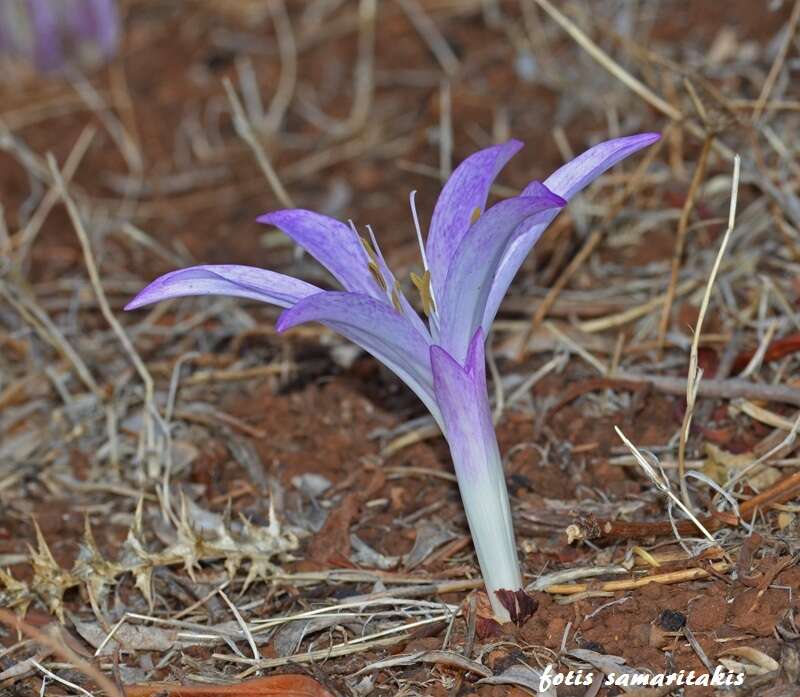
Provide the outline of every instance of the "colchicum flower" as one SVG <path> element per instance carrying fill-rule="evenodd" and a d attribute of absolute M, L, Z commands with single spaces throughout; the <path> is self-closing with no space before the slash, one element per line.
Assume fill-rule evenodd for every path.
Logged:
<path fill-rule="evenodd" d="M 427 324 L 407 301 L 382 255 L 370 227 L 368 237 L 359 236 L 355 227 L 307 210 L 282 210 L 261 216 L 258 221 L 279 228 L 330 271 L 345 290 L 328 291 L 291 277 L 264 269 L 234 265 L 203 265 L 167 273 L 147 286 L 125 308 L 129 310 L 172 297 L 216 294 L 251 298 L 286 308 L 276 324 L 280 332 L 310 320 L 320 322 L 362 347 L 398 375 L 422 400 L 440 427 L 448 443 L 480 567 L 492 607 L 499 620 L 523 621 L 532 611 L 532 601 L 523 593 L 508 494 L 489 405 L 483 345 L 501 302 L 524 259 L 554 217 L 569 200 L 617 162 L 659 139 L 658 134 L 647 133 L 603 142 L 564 165 L 542 183 L 533 181 L 518 195 L 485 208 L 491 185 L 503 166 L 523 145 L 515 139 L 480 151 L 465 159 L 445 184 L 435 207 L 424 246 L 412 198 L 412 211 L 421 250 L 424 274 L 411 277 L 420 294 Z"/>
<path fill-rule="evenodd" d="M 0 5 L 0 55 L 29 60 L 42 72 L 60 69 L 72 61 L 93 62 L 111 57 L 116 50 L 119 34 L 119 20 L 116 0 L 1 0 Z"/>

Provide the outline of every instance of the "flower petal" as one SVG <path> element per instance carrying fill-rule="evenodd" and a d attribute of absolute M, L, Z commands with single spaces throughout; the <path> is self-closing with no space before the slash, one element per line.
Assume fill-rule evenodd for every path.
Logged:
<path fill-rule="evenodd" d="M 280 229 L 326 268 L 342 285 L 347 291 L 364 293 L 373 297 L 383 297 L 383 293 L 368 271 L 368 260 L 360 242 L 349 226 L 328 216 L 301 209 L 287 209 L 268 213 L 257 218 L 258 222 L 275 226 Z"/>
<path fill-rule="evenodd" d="M 29 0 L 28 7 L 32 23 L 34 51 L 36 63 L 39 70 L 48 71 L 61 67 L 64 61 L 61 38 L 59 34 L 58 21 L 55 9 L 47 0 Z"/>
<path fill-rule="evenodd" d="M 509 616 L 494 592 L 501 589 L 518 590 L 521 586 L 521 582 L 508 495 L 503 468 L 489 406 L 484 370 L 484 335 L 479 329 L 470 343 L 467 353 L 469 360 L 464 368 L 440 346 L 431 346 L 430 352 L 435 394 L 441 409 L 445 432 L 454 464 L 461 495 L 480 566 L 495 613 L 504 618 Z"/>
<path fill-rule="evenodd" d="M 545 186 L 568 201 L 616 163 L 639 150 L 657 141 L 661 136 L 656 133 L 644 133 L 603 142 L 591 148 L 561 167 L 544 182 Z M 529 221 L 527 229 L 513 241 L 506 251 L 504 257 L 497 270 L 487 302 L 482 323 L 483 330 L 488 333 L 503 299 L 514 277 L 530 251 L 552 220 L 559 211 L 548 211 L 537 219 Z M 542 184 L 534 180 L 523 192 L 523 196 L 527 192 L 537 190 Z"/>
<path fill-rule="evenodd" d="M 444 290 L 439 302 L 439 341 L 447 352 L 457 361 L 464 361 L 469 343 L 475 332 L 481 325 L 493 279 L 509 245 L 519 233 L 520 227 L 546 211 L 559 209 L 567 203 L 540 184 L 536 190 L 530 190 L 529 195 L 506 199 L 487 210 L 470 229 L 453 256 Z"/>
<path fill-rule="evenodd" d="M 191 267 L 166 274 L 153 281 L 141 291 L 125 306 L 125 310 L 132 310 L 151 303 L 171 298 L 202 295 L 225 295 L 249 298 L 277 305 L 284 308 L 290 307 L 305 297 L 322 292 L 319 288 L 303 281 L 285 275 L 254 267 L 234 265 L 206 265 Z"/>
<path fill-rule="evenodd" d="M 74 24 L 76 33 L 84 39 L 93 41 L 104 56 L 110 56 L 114 53 L 118 41 L 119 25 L 116 3 L 112 0 L 82 0 L 74 11 L 71 20 Z"/>
<path fill-rule="evenodd" d="M 384 364 L 406 383 L 423 402 L 437 421 L 441 424 L 441 416 L 435 400 L 429 360 L 430 336 L 420 332 L 405 315 L 396 311 L 391 305 L 361 293 L 339 292 L 322 292 L 304 299 L 281 315 L 276 326 L 279 332 L 305 322 L 316 321 L 329 327 L 360 346 Z"/>
<path fill-rule="evenodd" d="M 660 139 L 660 133 L 643 133 L 635 135 L 609 140 L 594 146 L 564 165 L 545 180 L 544 184 L 555 193 L 569 200 L 612 166 L 628 156 Z"/>
<path fill-rule="evenodd" d="M 431 271 L 434 296 L 441 298 L 452 257 L 466 232 L 472 224 L 472 217 L 476 209 L 483 213 L 492 183 L 506 163 L 522 146 L 521 141 L 511 140 L 503 144 L 487 148 L 471 155 L 458 166 L 443 187 L 434 209 L 426 245 L 426 253 Z"/>

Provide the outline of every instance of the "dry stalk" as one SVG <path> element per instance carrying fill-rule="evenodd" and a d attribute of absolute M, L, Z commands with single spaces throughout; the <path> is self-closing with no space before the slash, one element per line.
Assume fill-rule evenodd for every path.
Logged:
<path fill-rule="evenodd" d="M 438 62 L 445 74 L 450 78 L 454 77 L 458 72 L 460 67 L 459 60 L 439 30 L 435 23 L 425 12 L 418 0 L 396 0 L 416 30 L 423 39 Z"/>
<path fill-rule="evenodd" d="M 682 112 L 667 102 L 641 81 L 632 75 L 616 62 L 579 28 L 576 24 L 560 11 L 548 0 L 534 0 L 557 23 L 595 60 L 606 70 L 646 102 L 697 137 L 705 138 L 705 130 L 696 123 L 687 119 Z M 732 159 L 734 153 L 726 146 L 717 140 L 713 143 L 715 151 L 727 159 Z"/>
<path fill-rule="evenodd" d="M 795 33 L 800 17 L 800 0 L 796 0 L 791 15 L 787 24 L 784 29 L 785 35 L 778 52 L 767 76 L 753 110 L 751 120 L 754 124 L 759 120 L 767 103 L 784 63 L 792 42 L 795 37 Z"/>
<path fill-rule="evenodd" d="M 240 137 L 252 151 L 262 172 L 274 194 L 282 206 L 289 208 L 295 207 L 292 200 L 283 186 L 264 149 L 257 137 L 238 96 L 229 78 L 223 78 L 223 85 L 228 99 L 233 111 L 234 128 Z"/>
<path fill-rule="evenodd" d="M 156 446 L 154 416 L 158 413 L 155 403 L 153 379 L 125 331 L 114 314 L 108 302 L 94 258 L 89 238 L 78 208 L 70 194 L 53 154 L 48 154 L 48 163 L 50 171 L 80 243 L 92 287 L 102 314 L 114 332 L 135 368 L 145 387 L 145 397 L 143 413 L 145 450 L 143 459 L 148 477 L 155 479 L 160 475 L 160 468 Z"/>
<path fill-rule="evenodd" d="M 731 195 L 727 228 L 711 271 L 701 305 L 691 347 L 686 396 L 687 406 L 684 416 L 680 435 L 678 456 L 680 489 L 683 503 L 687 509 L 691 508 L 691 502 L 686 484 L 685 459 L 687 442 L 699 386 L 703 374 L 698 368 L 699 342 L 703 324 L 710 300 L 712 289 L 735 224 L 740 172 L 740 159 L 738 155 L 734 159 L 734 165 L 731 186 Z"/>
<path fill-rule="evenodd" d="M 263 127 L 269 132 L 274 134 L 280 131 L 287 111 L 293 96 L 297 80 L 297 48 L 290 18 L 288 14 L 284 0 L 276 0 L 267 5 L 272 17 L 276 35 L 281 64 L 281 70 L 277 87 L 271 101 L 264 119 Z"/>
<path fill-rule="evenodd" d="M 657 357 L 661 357 L 666 335 L 670 321 L 673 303 L 675 297 L 681 263 L 684 255 L 689 221 L 699 190 L 705 174 L 708 157 L 714 137 L 711 133 L 705 139 L 686 197 L 679 221 L 671 264 L 670 277 L 665 300 L 662 309 L 657 340 Z"/>
<path fill-rule="evenodd" d="M 358 56 L 354 76 L 354 97 L 350 112 L 346 119 L 339 121 L 329 117 L 311 103 L 304 103 L 305 108 L 304 117 L 322 130 L 337 138 L 346 138 L 360 130 L 366 125 L 371 110 L 374 97 L 375 28 L 377 19 L 378 4 L 376 0 L 359 0 L 358 13 Z"/>
<path fill-rule="evenodd" d="M 34 213 L 19 233 L 14 237 L 12 241 L 17 250 L 16 262 L 19 267 L 23 267 L 29 251 L 46 219 L 54 206 L 59 200 L 60 196 L 56 187 L 52 186 L 42 200 Z M 96 130 L 91 124 L 84 128 L 65 161 L 63 172 L 64 181 L 68 185 L 76 172 L 95 136 Z"/>
<path fill-rule="evenodd" d="M 102 94 L 96 90 L 88 80 L 77 71 L 71 69 L 68 74 L 76 92 L 86 104 L 88 108 L 92 110 L 103 125 L 117 146 L 130 172 L 137 176 L 141 176 L 144 166 L 143 157 L 138 145 L 112 110 L 106 103 Z"/>
<path fill-rule="evenodd" d="M 713 573 L 702 568 L 693 568 L 671 572 L 642 576 L 638 578 L 604 582 L 595 588 L 589 584 L 554 584 L 543 589 L 546 593 L 555 594 L 569 594 L 584 593 L 591 590 L 598 590 L 604 592 L 617 592 L 641 588 L 652 583 L 656 583 L 664 585 L 680 583 L 707 578 Z M 724 573 L 733 566 L 727 562 L 718 562 L 711 565 L 714 573 Z"/>
<path fill-rule="evenodd" d="M 16 629 L 51 651 L 73 666 L 80 672 L 92 680 L 109 696 L 124 697 L 115 684 L 96 667 L 72 651 L 64 640 L 54 638 L 37 628 L 25 622 L 8 610 L 0 607 L 0 621 L 9 627 Z M 60 678 L 54 678 L 62 682 Z"/>
<path fill-rule="evenodd" d="M 716 545 L 716 540 L 706 528 L 691 511 L 689 507 L 682 502 L 671 490 L 668 479 L 664 476 L 659 476 L 653 467 L 630 440 L 625 436 L 619 428 L 615 426 L 615 430 L 623 442 L 629 449 L 644 472 L 657 488 L 675 503 L 687 516 L 712 545 Z"/>

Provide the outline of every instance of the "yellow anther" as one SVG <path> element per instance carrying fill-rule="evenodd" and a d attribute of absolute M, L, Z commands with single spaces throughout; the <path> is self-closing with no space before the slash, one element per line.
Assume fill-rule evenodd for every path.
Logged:
<path fill-rule="evenodd" d="M 435 304 L 432 296 L 430 271 L 427 269 L 421 277 L 412 272 L 410 275 L 412 282 L 419 292 L 422 304 L 423 311 L 426 316 L 430 316 L 435 310 Z"/>
<path fill-rule="evenodd" d="M 471 225 L 475 223 L 479 218 L 482 212 L 480 208 L 481 207 L 476 207 L 472 212 L 470 218 L 470 223 Z"/>
<path fill-rule="evenodd" d="M 376 253 L 372 247 L 370 241 L 363 237 L 359 235 L 359 239 L 361 243 L 371 262 L 377 265 L 378 261 Z"/>
<path fill-rule="evenodd" d="M 385 280 L 377 264 L 373 261 L 369 261 L 368 268 L 371 274 L 376 282 L 380 287 L 382 291 L 386 292 L 388 288 Z"/>
<path fill-rule="evenodd" d="M 402 314 L 402 306 L 400 300 L 400 291 L 398 282 L 395 280 L 394 286 L 391 292 L 391 298 L 393 305 L 398 312 Z"/>

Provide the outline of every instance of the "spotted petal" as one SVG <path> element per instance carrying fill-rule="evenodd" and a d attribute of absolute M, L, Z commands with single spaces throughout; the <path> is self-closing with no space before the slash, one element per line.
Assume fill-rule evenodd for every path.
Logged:
<path fill-rule="evenodd" d="M 179 297 L 205 295 L 222 295 L 244 297 L 276 305 L 285 308 L 290 307 L 305 297 L 322 292 L 319 288 L 303 281 L 278 273 L 254 267 L 235 265 L 206 265 L 191 267 L 166 274 L 153 281 L 141 291 L 125 306 L 125 310 L 132 310 L 158 301 Z"/>
<path fill-rule="evenodd" d="M 409 386 L 423 402 L 437 421 L 441 424 L 441 417 L 434 395 L 429 360 L 430 337 L 417 329 L 408 318 L 386 303 L 362 293 L 340 292 L 324 292 L 307 297 L 283 313 L 278 320 L 277 329 L 282 331 L 305 322 L 314 321 L 324 324 L 360 346 L 389 368 Z"/>
<path fill-rule="evenodd" d="M 543 183 L 547 188 L 568 201 L 611 167 L 623 159 L 658 140 L 661 136 L 656 133 L 645 133 L 611 140 L 594 146 L 560 168 Z M 488 332 L 511 282 L 530 251 L 559 210 L 551 210 L 528 222 L 527 229 L 509 245 L 495 275 L 486 305 L 482 324 L 484 331 Z M 534 181 L 523 191 L 523 196 L 539 189 L 542 183 Z"/>
<path fill-rule="evenodd" d="M 565 201 L 540 184 L 536 188 L 528 191 L 527 195 L 504 200 L 487 210 L 470 229 L 462 240 L 451 261 L 450 269 L 440 303 L 440 320 L 439 343 L 457 362 L 465 359 L 470 340 L 481 324 L 494 277 L 508 247 L 520 231 L 527 229 L 524 225 L 546 212 L 556 211 L 565 205 Z"/>
<path fill-rule="evenodd" d="M 435 296 L 442 297 L 451 260 L 459 244 L 472 223 L 474 212 L 483 213 L 492 184 L 502 168 L 522 146 L 521 141 L 511 140 L 503 144 L 490 147 L 475 153 L 464 160 L 455 170 L 445 184 L 435 206 L 426 243 L 426 252 L 432 275 L 432 283 Z"/>

